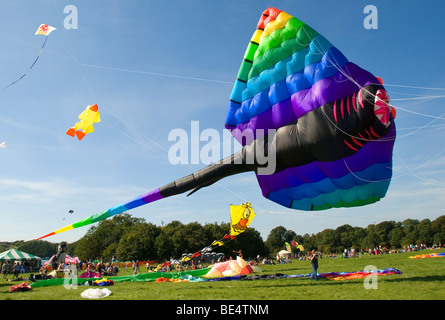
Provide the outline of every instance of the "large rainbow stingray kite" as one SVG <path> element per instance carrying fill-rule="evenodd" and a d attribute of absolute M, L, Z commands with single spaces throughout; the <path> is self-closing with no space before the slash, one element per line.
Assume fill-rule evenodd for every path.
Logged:
<path fill-rule="evenodd" d="M 245 53 L 228 105 L 226 126 L 243 146 L 241 151 L 185 177 L 129 201 L 43 236 L 39 239 L 97 222 L 128 210 L 171 196 L 208 186 L 224 177 L 248 171 L 255 172 L 264 197 L 289 208 L 304 210 L 321 210 L 337 207 L 353 207 L 374 203 L 385 196 L 392 176 L 392 152 L 396 134 L 394 122 L 395 112 L 388 103 L 390 99 L 378 78 L 346 59 L 344 55 L 326 39 L 309 26 L 291 15 L 274 8 L 268 8 L 263 13 Z M 267 166 L 257 154 L 273 155 L 276 165 L 273 171 L 263 175 L 262 170 Z"/>

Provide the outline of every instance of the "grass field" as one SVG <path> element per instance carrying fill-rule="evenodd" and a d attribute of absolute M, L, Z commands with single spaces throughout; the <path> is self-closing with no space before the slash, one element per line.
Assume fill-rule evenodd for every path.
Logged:
<path fill-rule="evenodd" d="M 314 282 L 308 278 L 288 278 L 264 280 L 197 282 L 172 283 L 138 282 L 120 282 L 108 287 L 113 294 L 100 300 L 202 300 L 211 301 L 236 300 L 240 301 L 269 300 L 445 300 L 445 258 L 409 259 L 412 255 L 431 253 L 431 251 L 421 251 L 413 253 L 401 253 L 376 256 L 365 255 L 361 257 L 347 259 L 337 258 L 321 259 L 319 265 L 319 273 L 334 272 L 352 272 L 362 270 L 368 265 L 372 265 L 379 269 L 392 267 L 400 270 L 403 274 L 382 276 L 378 277 L 377 289 L 365 289 L 364 279 L 344 280 L 340 281 L 323 279 Z M 0 279 L 0 300 L 85 300 L 80 296 L 81 292 L 90 287 L 79 286 L 75 289 L 67 289 L 63 286 L 40 287 L 24 292 L 8 292 L 10 287 L 21 282 L 11 282 Z M 310 262 L 294 260 L 292 263 L 266 266 L 261 266 L 264 274 L 305 274 L 311 272 Z M 121 270 L 120 275 L 131 274 Z"/>

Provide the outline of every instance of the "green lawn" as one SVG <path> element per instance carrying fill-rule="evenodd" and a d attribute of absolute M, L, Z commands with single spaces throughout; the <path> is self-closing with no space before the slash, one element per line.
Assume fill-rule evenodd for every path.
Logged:
<path fill-rule="evenodd" d="M 241 301 L 264 300 L 441 300 L 445 299 L 445 257 L 422 259 L 411 259 L 407 257 L 419 254 L 429 253 L 432 251 L 422 251 L 414 253 L 403 253 L 374 256 L 365 255 L 361 257 L 346 259 L 338 258 L 320 259 L 319 273 L 332 272 L 350 272 L 362 270 L 368 265 L 372 265 L 379 269 L 392 267 L 400 270 L 403 274 L 382 276 L 378 277 L 377 289 L 365 289 L 363 279 L 345 280 L 341 281 L 322 279 L 316 282 L 306 278 L 287 278 L 267 280 L 226 281 L 202 282 L 166 283 L 144 282 L 119 282 L 107 287 L 113 293 L 109 296 L 101 300 L 235 300 Z M 79 294 L 86 289 L 91 287 L 79 286 L 75 289 L 67 289 L 63 286 L 39 287 L 26 292 L 8 293 L 9 287 L 20 282 L 10 282 L 0 279 L 0 300 L 84 300 Z M 295 260 L 291 263 L 278 265 L 262 266 L 263 274 L 305 274 L 311 272 L 310 263 L 306 261 L 299 261 Z M 120 275 L 131 274 L 121 270 Z"/>

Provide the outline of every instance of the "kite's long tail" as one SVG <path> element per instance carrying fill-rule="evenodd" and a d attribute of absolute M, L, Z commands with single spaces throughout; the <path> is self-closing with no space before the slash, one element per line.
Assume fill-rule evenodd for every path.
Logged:
<path fill-rule="evenodd" d="M 48 39 L 48 37 L 45 37 L 45 40 L 42 46 L 38 55 L 32 64 L 24 74 L 19 78 L 13 82 L 8 85 L 2 88 L 5 89 L 13 85 L 25 77 L 31 70 L 37 62 L 40 57 L 43 50 L 45 46 Z"/>
<path fill-rule="evenodd" d="M 157 189 L 153 190 L 126 203 L 118 205 L 100 213 L 88 217 L 71 225 L 62 228 L 36 239 L 37 240 L 41 239 L 70 230 L 89 225 L 90 224 L 101 221 L 110 217 L 149 203 L 168 197 L 186 192 L 192 190 L 190 194 L 201 188 L 212 184 L 225 177 L 251 170 L 242 164 L 242 152 L 239 152 L 208 166 L 196 172 Z"/>

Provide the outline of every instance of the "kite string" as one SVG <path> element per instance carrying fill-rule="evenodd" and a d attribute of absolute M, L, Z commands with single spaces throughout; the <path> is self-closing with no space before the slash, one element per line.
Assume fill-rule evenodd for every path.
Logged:
<path fill-rule="evenodd" d="M 67 53 L 71 57 L 70 60 L 74 62 L 81 76 L 83 81 L 88 89 L 93 99 L 97 101 L 97 97 L 94 92 L 91 86 L 86 78 L 84 73 L 80 67 L 82 65 L 74 55 L 70 49 L 68 49 L 60 43 L 59 44 Z M 105 105 L 101 104 L 101 108 L 105 109 L 109 113 L 114 117 L 119 120 L 127 126 L 159 148 L 165 152 L 166 150 L 158 143 L 152 139 L 143 134 L 140 130 L 136 128 L 123 119 L 106 107 Z M 130 138 L 136 142 L 147 147 L 156 152 L 164 156 L 165 155 L 158 150 L 154 148 L 149 146 L 141 141 L 133 137 L 129 137 L 131 136 L 127 134 L 125 135 Z M 124 134 L 123 130 L 120 130 L 115 127 L 110 125 L 114 129 L 119 132 Z M 68 46 L 70 43 L 68 40 Z"/>
<path fill-rule="evenodd" d="M 119 120 L 127 126 L 134 130 L 149 141 L 158 147 L 164 152 L 168 154 L 168 150 L 167 150 L 161 145 L 152 139 L 148 137 L 139 130 L 122 119 L 101 104 L 101 106 L 113 116 Z M 75 57 L 73 53 L 62 45 L 61 45 L 64 50 L 70 55 L 73 62 L 75 62 L 79 72 L 80 73 L 85 84 L 88 88 L 93 99 L 97 99 L 90 85 L 81 69 L 82 63 Z M 230 189 L 223 185 L 218 181 L 215 184 L 219 185 L 222 188 L 236 196 L 245 202 L 249 201 L 243 197 L 239 194 Z M 178 77 L 187 79 L 200 80 L 204 80 L 206 79 L 187 77 L 182 77 L 178 76 Z M 146 144 L 142 144 L 141 141 L 136 141 L 138 140 L 132 139 L 136 142 L 148 147 Z M 189 164 L 185 165 L 193 170 L 195 169 Z M 166 155 L 159 151 L 155 151 L 162 155 Z M 148 74 L 154 74 L 153 72 Z M 160 75 L 159 73 L 155 75 Z M 168 76 L 167 74 L 163 76 Z M 216 80 L 212 82 L 217 82 Z M 121 132 L 123 131 L 117 130 Z M 262 210 L 261 208 L 258 209 Z"/>
<path fill-rule="evenodd" d="M 358 87 L 362 89 L 375 98 L 377 97 L 365 88 L 358 83 L 347 73 L 337 66 L 338 62 L 337 61 L 333 61 L 330 57 L 326 55 L 326 57 L 331 64 L 341 73 Z M 432 117 L 435 118 L 430 122 L 426 124 L 426 125 L 411 133 L 404 136 L 405 137 L 409 135 L 413 134 L 429 126 L 434 122 L 440 119 L 445 119 L 441 117 L 444 117 L 445 113 L 442 113 L 439 117 L 413 112 L 414 113 L 421 115 Z M 445 90 L 441 88 L 431 88 L 410 86 L 396 85 L 388 85 L 391 86 L 417 88 L 435 90 Z M 429 179 L 425 179 L 413 173 L 413 171 L 408 168 L 402 159 L 400 159 L 405 165 L 408 169 L 411 174 L 420 179 L 423 180 L 438 184 L 438 183 L 434 181 Z M 445 151 L 444 148 L 443 150 L 414 170 L 416 170 L 420 168 L 433 159 L 438 157 L 438 156 Z M 319 52 L 326 52 L 326 50 L 321 49 L 314 43 Z M 355 176 L 355 174 L 348 168 L 346 161 L 345 164 L 349 171 L 357 178 L 363 180 L 359 177 Z M 334 124 L 339 130 L 346 134 L 343 130 Z M 399 107 L 396 109 L 400 109 L 404 111 L 409 111 Z M 332 122 L 328 116 L 324 113 L 327 118 Z M 388 105 L 394 107 L 394 106 L 388 103 Z M 317 38 L 316 41 L 320 44 Z M 442 97 L 441 95 L 437 97 Z"/>
<path fill-rule="evenodd" d="M 409 175 L 414 177 L 420 180 L 421 181 L 427 182 L 438 186 L 445 186 L 445 184 L 439 182 L 435 180 L 425 178 L 419 175 L 414 172 L 415 171 L 422 167 L 427 163 L 445 151 L 445 149 L 440 152 L 440 153 L 433 157 L 431 159 L 420 165 L 416 168 L 414 169 L 410 169 L 409 167 L 403 159 L 402 157 L 401 157 L 395 152 L 396 155 L 401 162 L 406 168 L 408 172 L 403 172 L 403 171 L 399 169 L 397 170 L 403 173 L 401 176 L 405 175 Z"/>
<path fill-rule="evenodd" d="M 385 86 L 389 86 L 405 88 L 421 89 L 424 90 L 434 90 L 445 91 L 445 88 L 441 88 L 427 87 L 419 86 L 405 85 L 389 84 L 385 84 Z"/>
<path fill-rule="evenodd" d="M 67 50 L 62 44 L 62 48 L 71 56 L 72 61 L 74 61 L 81 75 L 84 82 L 88 88 L 93 98 L 95 99 L 95 95 L 85 76 L 80 67 L 80 66 L 84 65 L 76 58 L 72 52 L 72 50 Z M 131 128 L 155 145 L 168 154 L 168 151 L 159 144 L 145 135 L 136 128 L 128 123 L 106 108 L 105 108 L 109 113 L 121 121 L 127 126 Z M 187 77 L 172 75 L 156 73 L 142 72 L 137 73 L 147 74 L 161 76 L 165 76 L 185 79 L 216 82 L 223 83 L 230 83 L 223 81 L 211 80 L 207 79 L 192 77 Z M 215 184 L 219 185 L 222 188 L 243 200 L 245 202 L 249 201 L 243 197 L 229 188 L 223 185 L 218 181 Z M 122 71 L 131 72 L 137 72 L 132 70 L 113 68 L 109 68 L 98 66 L 85 64 L 85 66 Z M 71 46 L 66 31 L 64 34 L 69 46 Z M 191 165 L 187 164 L 188 167 L 193 169 Z M 140 144 L 142 142 L 132 139 Z M 263 209 L 259 208 L 259 209 L 264 211 Z M 53 3 L 55 5 L 54 0 Z"/>
<path fill-rule="evenodd" d="M 81 66 L 119 71 L 137 73 L 153 75 L 188 79 L 195 80 L 200 80 L 216 82 L 225 83 L 230 83 L 225 81 L 221 81 L 199 78 L 192 77 L 178 76 L 158 73 L 139 71 L 124 69 L 120 68 L 108 67 L 96 65 L 86 64 L 82 63 L 75 59 L 74 61 Z M 342 69 L 338 67 L 336 63 L 331 60 L 331 64 L 347 78 L 347 79 L 341 82 L 350 80 L 354 82 L 358 87 L 363 89 L 375 98 L 375 95 L 371 93 L 362 86 L 359 85 L 349 74 L 345 73 Z M 429 99 L 440 98 L 444 96 L 426 96 L 422 98 L 400 99 L 397 100 L 425 99 Z M 218 183 L 220 186 L 244 200 L 246 200 L 238 194 L 234 193 L 233 191 Z M 419 128 L 417 131 L 419 131 L 429 126 L 431 123 Z M 352 137 L 354 136 L 345 132 L 344 133 Z M 429 115 L 425 115 L 426 116 L 435 117 L 433 118 L 438 119 L 436 117 Z M 316 48 L 321 52 L 318 54 L 322 54 L 320 48 Z M 415 112 L 411 112 L 416 114 L 423 115 L 422 114 Z M 356 178 L 364 180 L 357 176 L 356 176 Z M 360 137 L 354 137 L 362 139 L 364 139 Z M 265 210 L 259 209 L 262 211 L 266 212 Z M 125 124 L 129 125 L 128 124 L 122 120 Z M 337 127 L 335 123 L 332 124 Z M 141 134 L 139 130 L 135 129 Z M 409 87 L 407 86 L 401 86 L 402 87 Z M 417 88 L 423 88 L 422 86 Z M 398 109 L 402 109 L 399 106 Z M 397 86 L 396 84 L 392 86 Z M 146 138 L 150 140 L 147 136 Z M 328 56 L 328 60 L 330 59 Z M 410 112 L 409 110 L 406 111 Z M 340 128 L 337 129 L 341 130 Z"/>
<path fill-rule="evenodd" d="M 127 72 L 146 74 L 159 76 L 163 76 L 179 78 L 195 80 L 208 81 L 223 83 L 228 83 L 230 82 L 199 78 L 191 77 L 180 76 L 165 74 L 149 72 L 131 70 L 119 68 L 108 67 L 96 65 L 86 64 L 80 62 L 70 53 L 72 57 L 74 62 L 79 66 L 106 69 Z M 155 144 L 163 150 L 166 151 L 163 147 L 147 137 L 143 134 L 137 129 L 133 127 L 136 131 L 150 141 Z M 337 67 L 337 65 L 331 61 L 334 67 L 338 69 L 342 73 L 350 80 L 356 82 L 352 78 L 341 69 Z M 89 88 L 90 92 L 94 95 L 91 88 L 87 82 L 84 75 L 79 69 L 82 74 L 83 78 L 85 82 Z M 108 111 L 114 116 L 120 120 L 128 126 L 132 127 L 127 123 L 118 117 L 113 113 L 107 109 L 106 110 Z M 235 193 L 231 190 L 221 185 L 220 186 L 236 195 L 244 200 L 240 195 Z M 362 87 L 360 86 L 356 83 L 357 87 Z M 409 87 L 405 86 L 399 85 L 402 87 Z M 423 128 L 425 127 L 421 127 L 418 131 Z M 141 143 L 140 140 L 136 142 Z M 396 84 L 392 86 L 397 86 Z M 373 96 L 375 95 L 369 93 Z"/>
<path fill-rule="evenodd" d="M 374 94 L 370 92 L 363 86 L 358 83 L 348 74 L 344 70 L 338 66 L 339 64 L 337 61 L 332 61 L 331 57 L 326 54 L 326 59 L 340 72 L 347 78 L 356 85 L 356 86 L 365 91 L 375 99 L 378 98 Z M 441 119 L 445 119 L 444 117 L 445 113 L 444 113 L 439 116 L 434 116 L 411 111 L 400 107 L 396 107 L 388 102 L 387 105 L 399 110 L 410 112 L 415 114 L 429 117 L 433 117 L 436 120 Z M 445 90 L 445 88 L 432 88 L 416 86 L 397 85 L 385 84 L 385 86 L 392 86 L 410 88 L 424 89 L 435 90 Z M 322 54 L 322 52 L 326 52 L 326 50 L 322 48 L 320 49 L 314 42 L 314 44 L 318 51 Z M 318 39 L 314 38 L 318 44 L 322 46 Z M 434 96 L 434 98 L 441 98 L 445 96 Z M 305 31 L 309 37 L 306 30 Z M 335 56 L 334 59 L 335 60 Z"/>
<path fill-rule="evenodd" d="M 377 98 L 375 95 L 355 81 L 351 76 L 338 66 L 339 65 L 334 56 L 334 61 L 327 55 L 325 55 L 327 60 L 340 72 L 348 79 L 352 82 L 359 88 L 365 91 L 369 94 L 375 99 Z M 399 139 L 415 133 L 429 126 L 437 120 L 441 119 L 445 119 L 444 117 L 445 113 L 442 114 L 438 117 L 411 111 L 398 107 L 397 108 L 389 103 L 386 103 L 391 107 L 416 114 L 431 117 L 433 117 L 433 120 L 417 130 L 404 136 L 399 137 Z M 326 51 L 322 46 L 317 38 L 313 38 L 315 39 L 314 45 L 321 54 Z M 361 137 L 357 137 L 349 134 L 345 132 L 334 123 L 327 117 L 332 124 L 339 130 L 343 132 L 344 134 L 348 135 L 357 139 L 366 140 Z M 443 90 L 438 88 L 427 88 L 430 89 L 434 89 Z M 408 87 L 415 87 L 413 86 L 405 86 Z M 416 87 L 419 88 L 426 88 L 424 87 Z M 315 43 L 316 41 L 319 46 Z M 306 30 L 305 31 L 309 37 Z M 396 84 L 392 86 L 397 86 Z M 442 96 L 437 96 L 440 97 Z"/>
<path fill-rule="evenodd" d="M 191 80 L 203 81 L 210 82 L 226 84 L 233 84 L 233 82 L 224 81 L 220 80 L 216 80 L 205 78 L 187 76 L 175 75 L 171 74 L 159 73 L 144 71 L 135 70 L 120 68 L 112 67 L 97 65 L 83 63 L 79 62 L 80 65 L 86 67 L 94 68 L 111 70 L 125 72 L 142 74 L 158 76 L 175 78 Z"/>

